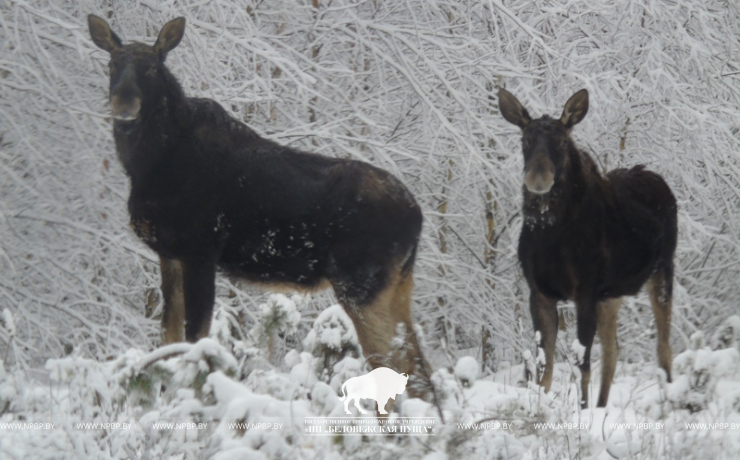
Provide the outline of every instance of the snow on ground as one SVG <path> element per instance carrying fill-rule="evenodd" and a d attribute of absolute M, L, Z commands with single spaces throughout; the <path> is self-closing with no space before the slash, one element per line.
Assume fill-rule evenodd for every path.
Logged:
<path fill-rule="evenodd" d="M 737 347 L 738 317 L 729 318 L 715 336 L 715 348 L 705 344 L 702 337 L 694 337 L 695 346 L 674 358 L 674 382 L 669 384 L 654 363 L 619 363 L 608 407 L 579 410 L 577 366 L 568 362 L 556 364 L 552 391 L 545 395 L 536 384 L 524 381 L 524 364 L 506 365 L 498 372 L 479 379 L 479 365 L 473 356 L 462 357 L 450 368 L 438 368 L 432 378 L 441 406 L 399 395 L 391 417 L 434 417 L 435 435 L 422 437 L 393 435 L 373 436 L 313 435 L 306 433 L 306 417 L 344 417 L 343 404 L 338 398 L 344 380 L 368 372 L 354 355 L 357 339 L 342 309 L 334 306 L 314 320 L 313 350 L 321 350 L 320 344 L 346 351 L 330 372 L 319 375 L 314 371 L 325 356 L 291 350 L 277 365 L 266 365 L 268 350 L 249 348 L 253 344 L 215 338 L 218 325 L 211 329 L 215 336 L 192 344 L 173 344 L 149 352 L 133 349 L 110 361 L 100 362 L 79 357 L 48 360 L 44 381 L 20 371 L 0 372 L 0 446 L 3 459 L 151 458 L 164 459 L 382 458 L 467 459 L 490 458 L 513 459 L 538 458 L 735 458 L 740 452 L 740 353 Z M 296 309 L 292 299 L 274 295 L 262 310 L 263 318 Z M 596 361 L 591 388 L 598 389 L 599 375 Z M 372 412 L 374 401 L 363 399 L 363 406 Z M 260 361 L 260 369 L 249 361 Z"/>

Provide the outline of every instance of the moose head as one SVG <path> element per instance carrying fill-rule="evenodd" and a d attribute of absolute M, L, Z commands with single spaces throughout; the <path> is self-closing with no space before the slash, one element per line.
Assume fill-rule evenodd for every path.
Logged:
<path fill-rule="evenodd" d="M 100 48 L 110 53 L 110 88 L 109 99 L 112 115 L 116 120 L 131 121 L 138 119 L 143 109 L 154 107 L 160 102 L 156 100 L 156 95 L 163 94 L 161 88 L 166 85 L 168 72 L 163 64 L 167 54 L 179 44 L 183 36 L 186 22 L 184 17 L 173 19 L 164 25 L 155 44 L 151 46 L 136 42 L 124 45 L 121 40 L 111 29 L 109 25 L 103 18 L 90 14 L 88 18 L 89 28 L 93 42 Z"/>

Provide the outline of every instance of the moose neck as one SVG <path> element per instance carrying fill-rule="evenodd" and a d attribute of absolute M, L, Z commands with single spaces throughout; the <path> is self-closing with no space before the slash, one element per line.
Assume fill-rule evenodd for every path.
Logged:
<path fill-rule="evenodd" d="M 131 121 L 114 120 L 114 136 L 119 158 L 127 173 L 133 181 L 147 174 L 158 163 L 168 150 L 168 146 L 175 142 L 180 142 L 179 137 L 174 135 L 177 127 L 188 118 L 188 107 L 186 98 L 176 78 L 163 66 L 156 84 L 151 88 L 146 89 L 138 119 Z"/>
<path fill-rule="evenodd" d="M 571 147 L 565 164 L 556 175 L 554 184 L 549 192 L 545 194 L 536 194 L 531 192 L 524 186 L 523 216 L 525 228 L 532 230 L 550 228 L 558 224 L 574 218 L 581 203 L 591 189 L 590 185 L 594 172 L 598 175 L 595 165 L 587 155 L 579 151 L 575 147 Z"/>

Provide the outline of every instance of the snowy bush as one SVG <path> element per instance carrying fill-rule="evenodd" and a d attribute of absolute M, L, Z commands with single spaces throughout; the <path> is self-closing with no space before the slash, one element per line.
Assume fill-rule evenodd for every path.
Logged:
<path fill-rule="evenodd" d="M 481 457 L 516 459 L 528 457 L 570 458 L 607 452 L 616 457 L 630 454 L 653 458 L 680 451 L 682 458 L 690 458 L 691 444 L 720 456 L 738 450 L 740 444 L 720 431 L 692 431 L 688 424 L 709 422 L 740 423 L 740 359 L 736 348 L 690 350 L 676 357 L 676 381 L 661 390 L 641 366 L 617 374 L 609 409 L 579 410 L 574 382 L 571 396 L 541 394 L 539 388 L 514 386 L 512 376 L 522 374 L 521 364 L 492 375 L 490 379 L 473 379 L 479 364 L 472 358 L 457 361 L 454 375 L 443 368 L 431 377 L 442 403 L 440 408 L 419 399 L 403 399 L 396 409 L 402 416 L 436 418 L 437 434 L 420 443 L 412 437 L 309 437 L 303 433 L 305 416 L 344 416 L 343 406 L 338 397 L 334 381 L 361 370 L 361 361 L 347 356 L 336 365 L 331 386 L 319 380 L 314 372 L 314 355 L 292 349 L 284 358 L 288 371 L 254 369 L 242 383 L 234 378 L 237 361 L 222 345 L 208 338 L 193 344 L 173 344 L 148 353 L 135 349 L 108 363 L 73 356 L 47 362 L 51 386 L 32 381 L 24 372 L 7 372 L 0 381 L 0 401 L 6 402 L 0 414 L 0 424 L 18 421 L 41 421 L 51 412 L 57 428 L 44 437 L 34 436 L 32 430 L 0 430 L 0 448 L 11 458 L 59 458 L 59 452 L 69 453 L 66 458 L 79 458 L 85 451 L 99 458 L 130 458 L 136 452 L 148 452 L 151 458 L 317 458 L 366 458 L 379 452 L 416 459 L 434 451 L 467 460 Z M 612 423 L 662 423 L 666 428 L 658 432 L 619 428 Z M 683 379 L 700 369 L 714 388 L 686 386 Z M 583 427 L 576 430 L 539 429 L 536 424 L 565 422 Z M 125 429 L 81 429 L 78 423 L 127 424 Z M 694 396 L 678 391 L 685 386 L 695 394 L 702 392 L 702 406 L 684 404 Z M 473 424 L 490 426 L 484 430 L 470 428 Z M 175 424 L 188 424 L 188 428 L 172 429 Z M 556 366 L 556 373 L 563 372 L 563 364 Z"/>
<path fill-rule="evenodd" d="M 301 319 L 301 313 L 297 311 L 296 302 L 300 303 L 303 300 L 301 296 L 295 295 L 290 298 L 282 294 L 273 294 L 268 297 L 268 302 L 260 305 L 259 318 L 258 322 L 251 331 L 251 335 L 257 344 L 267 347 L 270 361 L 275 362 L 278 358 L 277 343 L 279 338 L 283 338 L 296 332 Z"/>
<path fill-rule="evenodd" d="M 727 344 L 731 347 L 714 350 L 704 345 L 702 334 L 698 332 L 692 336 L 694 348 L 685 351 L 674 358 L 673 366 L 677 375 L 674 382 L 668 386 L 668 398 L 676 407 L 688 409 L 693 412 L 706 409 L 708 403 L 715 400 L 718 383 L 723 379 L 740 377 L 740 351 L 737 347 L 732 330 L 737 321 L 737 316 L 728 319 L 714 337 L 718 336 L 722 339 L 714 343 Z"/>
<path fill-rule="evenodd" d="M 328 383 L 332 378 L 335 372 L 335 368 L 344 358 L 361 358 L 361 348 L 358 342 L 358 338 L 352 321 L 340 305 L 333 305 L 320 313 L 314 322 L 313 328 L 303 341 L 304 348 L 317 358 L 315 364 L 315 370 L 322 380 Z M 341 373 L 342 367 L 336 370 Z"/>
<path fill-rule="evenodd" d="M 470 387 L 477 379 L 479 370 L 479 366 L 475 358 L 467 356 L 469 357 L 463 357 L 459 359 L 454 368 L 455 375 L 460 381 L 464 387 Z"/>
<path fill-rule="evenodd" d="M 341 394 L 341 387 L 349 379 L 360 375 L 366 373 L 366 366 L 364 366 L 364 361 L 350 356 L 347 356 L 333 366 L 332 372 L 332 376 L 329 383 L 337 394 Z"/>

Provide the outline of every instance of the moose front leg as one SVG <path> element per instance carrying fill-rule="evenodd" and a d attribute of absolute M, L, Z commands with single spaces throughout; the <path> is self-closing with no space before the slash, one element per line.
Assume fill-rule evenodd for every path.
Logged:
<path fill-rule="evenodd" d="M 530 308 L 535 332 L 539 332 L 540 338 L 537 344 L 538 347 L 543 349 L 545 354 L 545 364 L 544 372 L 540 373 L 538 369 L 537 383 L 544 387 L 545 392 L 549 392 L 552 383 L 555 347 L 558 330 L 557 300 L 546 297 L 542 294 L 532 288 L 530 296 Z"/>
<path fill-rule="evenodd" d="M 172 259 L 160 258 L 160 265 L 162 280 L 161 288 L 163 297 L 163 310 L 161 323 L 162 337 L 162 342 L 164 345 L 183 341 L 184 324 L 185 314 L 185 306 L 183 288 L 183 273 L 182 264 L 179 260 Z"/>
<path fill-rule="evenodd" d="M 210 258 L 202 258 L 200 259 L 190 259 L 183 262 L 183 286 L 185 310 L 185 334 L 187 342 L 195 342 L 201 338 L 207 337 L 209 333 L 212 315 L 215 293 L 215 285 L 216 265 L 214 260 Z"/>
<path fill-rule="evenodd" d="M 581 408 L 584 409 L 588 407 L 588 391 L 590 380 L 590 354 L 597 327 L 597 322 L 596 301 L 587 296 L 582 296 L 576 301 L 577 313 L 577 335 L 579 343 L 584 348 L 582 356 L 578 356 L 579 363 L 579 367 L 581 371 Z"/>

